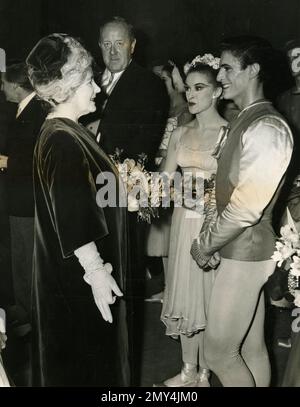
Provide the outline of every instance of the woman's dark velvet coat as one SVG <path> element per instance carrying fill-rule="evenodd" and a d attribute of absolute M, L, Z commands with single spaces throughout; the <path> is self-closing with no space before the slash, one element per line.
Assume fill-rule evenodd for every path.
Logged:
<path fill-rule="evenodd" d="M 104 321 L 93 299 L 91 288 L 83 279 L 84 272 L 73 251 L 88 242 L 95 241 L 103 261 L 113 264 L 113 275 L 122 291 L 125 287 L 125 278 L 127 263 L 127 249 L 126 208 L 114 207 L 100 208 L 96 202 L 96 179 L 99 173 L 107 171 L 113 174 L 118 188 L 117 173 L 107 156 L 98 146 L 89 132 L 82 126 L 68 119 L 48 119 L 43 126 L 35 148 L 34 163 L 34 183 L 36 214 L 33 289 L 33 385 L 44 386 L 62 385 L 91 386 L 123 386 L 129 384 L 128 351 L 125 300 L 119 300 L 111 307 L 114 320 L 112 325 Z"/>

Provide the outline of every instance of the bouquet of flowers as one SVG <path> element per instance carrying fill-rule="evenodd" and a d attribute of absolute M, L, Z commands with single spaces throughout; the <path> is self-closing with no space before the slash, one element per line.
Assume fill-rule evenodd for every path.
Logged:
<path fill-rule="evenodd" d="M 281 236 L 276 243 L 276 249 L 272 255 L 272 259 L 277 262 L 277 266 L 285 271 L 286 269 L 288 272 L 288 289 L 290 293 L 294 298 L 294 304 L 298 307 L 300 307 L 300 288 L 299 284 L 300 270 L 300 236 L 292 222 L 294 221 L 292 220 L 288 224 L 282 227 L 280 231 Z M 291 217 L 288 211 L 288 219 L 291 219 Z"/>
<path fill-rule="evenodd" d="M 147 159 L 146 154 L 142 153 L 139 155 L 137 160 L 126 158 L 123 162 L 121 158 L 123 150 L 116 149 L 115 153 L 110 156 L 111 159 L 117 168 L 121 179 L 126 188 L 128 212 L 137 212 L 138 219 L 150 223 L 152 218 L 159 217 L 158 207 L 160 206 L 163 194 L 163 190 L 161 180 L 158 179 L 158 184 L 152 174 L 145 169 L 145 163 Z"/>

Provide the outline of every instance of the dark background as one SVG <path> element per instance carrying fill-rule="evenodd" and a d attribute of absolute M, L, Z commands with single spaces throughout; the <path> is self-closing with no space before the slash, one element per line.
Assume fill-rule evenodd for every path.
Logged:
<path fill-rule="evenodd" d="M 99 25 L 108 18 L 114 15 L 123 16 L 131 22 L 137 30 L 138 47 L 136 56 L 143 65 L 159 64 L 170 58 L 178 57 L 181 61 L 207 51 L 216 53 L 221 39 L 225 36 L 250 33 L 265 37 L 271 41 L 275 47 L 282 47 L 287 40 L 300 36 L 300 0 L 295 0 L 0 0 L 0 47 L 6 50 L 8 60 L 12 60 L 25 58 L 29 51 L 39 38 L 53 32 L 65 32 L 82 38 L 86 46 L 100 63 L 100 54 L 97 43 Z"/>

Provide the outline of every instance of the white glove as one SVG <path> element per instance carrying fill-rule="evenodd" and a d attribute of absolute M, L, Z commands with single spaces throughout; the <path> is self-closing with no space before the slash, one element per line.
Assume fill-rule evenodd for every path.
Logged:
<path fill-rule="evenodd" d="M 104 320 L 111 323 L 113 319 L 109 306 L 115 302 L 117 296 L 121 296 L 123 295 L 114 279 L 111 275 L 112 267 L 110 263 L 104 264 L 94 242 L 91 242 L 74 251 L 74 253 L 78 258 L 80 263 L 86 272 L 83 277 L 86 282 L 91 285 L 93 295 L 96 304 L 101 313 Z"/>

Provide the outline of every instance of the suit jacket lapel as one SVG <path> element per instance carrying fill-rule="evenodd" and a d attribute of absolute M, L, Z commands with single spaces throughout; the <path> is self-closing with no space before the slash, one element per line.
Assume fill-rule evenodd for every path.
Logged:
<path fill-rule="evenodd" d="M 134 80 L 136 67 L 136 65 L 133 60 L 123 73 L 114 87 L 112 91 L 110 96 L 108 97 L 106 105 L 104 109 L 105 112 L 105 110 L 109 110 L 110 106 L 111 105 L 118 104 L 118 101 L 125 96 L 126 92 L 128 92 L 128 83 L 129 83 Z"/>
<path fill-rule="evenodd" d="M 39 103 L 36 98 L 36 96 L 35 95 L 25 107 L 20 114 L 16 119 L 18 121 L 26 120 L 26 121 L 32 118 L 32 116 L 34 113 L 34 107 L 36 103 Z"/>

